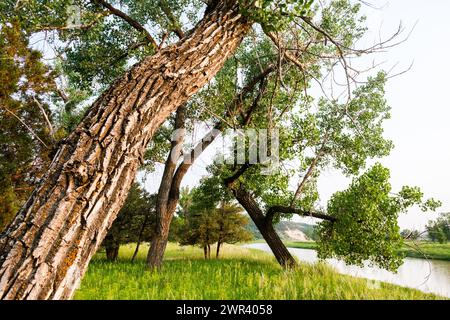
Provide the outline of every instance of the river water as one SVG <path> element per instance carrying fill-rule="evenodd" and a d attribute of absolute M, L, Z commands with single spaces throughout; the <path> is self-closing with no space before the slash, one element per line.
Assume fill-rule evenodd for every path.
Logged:
<path fill-rule="evenodd" d="M 397 273 L 390 272 L 380 268 L 367 265 L 362 267 L 347 265 L 341 260 L 333 259 L 327 259 L 326 262 L 333 267 L 340 273 L 362 278 L 386 282 L 402 286 L 417 289 L 429 293 L 434 293 L 443 296 L 450 297 L 450 261 L 417 259 L 415 258 L 405 258 L 402 266 L 398 269 Z M 289 248 L 289 251 L 301 261 L 311 263 L 319 262 L 316 250 L 293 248 Z M 271 253 L 269 246 L 264 243 L 245 244 L 244 247 L 262 250 Z M 376 285 L 375 281 L 372 285 Z"/>

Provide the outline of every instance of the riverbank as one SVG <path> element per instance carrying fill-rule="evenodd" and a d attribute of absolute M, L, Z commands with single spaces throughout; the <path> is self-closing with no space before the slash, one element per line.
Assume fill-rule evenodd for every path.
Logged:
<path fill-rule="evenodd" d="M 450 243 L 442 244 L 422 241 L 415 244 L 412 242 L 407 242 L 400 251 L 407 257 L 426 259 L 424 258 L 431 259 L 450 261 Z M 317 244 L 314 242 L 310 242 L 284 241 L 285 245 L 290 248 L 313 249 L 317 249 Z"/>
<path fill-rule="evenodd" d="M 243 248 L 226 244 L 223 250 L 221 259 L 204 260 L 202 250 L 190 247 L 180 247 L 174 244 L 169 244 L 165 256 L 165 260 L 162 270 L 158 272 L 145 271 L 145 255 L 148 247 L 143 246 L 135 263 L 130 262 L 134 246 L 121 246 L 118 262 L 112 263 L 105 260 L 104 253 L 100 252 L 93 259 L 75 295 L 75 299 L 435 299 L 440 297 L 419 291 L 385 283 L 378 283 L 376 287 L 368 280 L 339 274 L 329 267 L 321 263 L 312 265 L 300 263 L 299 268 L 291 271 L 284 271 L 271 255 L 258 250 Z"/>

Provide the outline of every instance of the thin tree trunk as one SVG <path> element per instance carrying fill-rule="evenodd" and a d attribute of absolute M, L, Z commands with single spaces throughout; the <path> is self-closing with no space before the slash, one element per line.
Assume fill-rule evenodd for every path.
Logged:
<path fill-rule="evenodd" d="M 211 257 L 211 248 L 210 244 L 207 245 L 208 259 L 212 258 Z"/>
<path fill-rule="evenodd" d="M 171 187 L 178 160 L 181 156 L 184 139 L 185 113 L 185 107 L 183 106 L 177 109 L 174 129 L 178 134 L 177 136 L 172 138 L 171 149 L 166 160 L 161 182 L 158 192 L 156 207 L 156 229 L 151 242 L 151 246 L 148 252 L 147 259 L 147 267 L 152 269 L 161 267 L 164 253 L 167 244 L 171 220 L 172 220 L 176 205 L 172 208 L 168 208 Z"/>
<path fill-rule="evenodd" d="M 175 45 L 166 48 L 137 64 L 122 77 L 115 81 L 107 91 L 99 97 L 75 131 L 62 143 L 46 175 L 11 224 L 0 236 L 0 299 L 67 299 L 72 296 L 86 270 L 88 263 L 102 241 L 125 199 L 139 166 L 143 160 L 146 147 L 153 134 L 165 119 L 216 74 L 226 60 L 235 50 L 249 29 L 248 21 L 239 15 L 236 1 L 220 1 L 196 27 L 192 33 Z"/>
<path fill-rule="evenodd" d="M 136 245 L 135 250 L 132 256 L 131 261 L 132 262 L 134 262 L 138 253 L 140 246 L 141 240 L 138 240 Z"/>
<path fill-rule="evenodd" d="M 219 257 L 219 255 L 221 244 L 221 242 L 219 241 L 217 242 L 216 255 L 216 259 L 220 258 Z"/>
<path fill-rule="evenodd" d="M 113 235 L 107 235 L 104 242 L 107 260 L 111 262 L 115 262 L 117 259 L 119 251 L 120 243 L 119 243 L 114 239 Z"/>
<path fill-rule="evenodd" d="M 205 244 L 204 247 L 203 246 L 205 260 L 209 258 L 208 257 L 207 247 Z"/>
<path fill-rule="evenodd" d="M 139 233 L 137 242 L 135 250 L 132 257 L 131 262 L 135 262 L 134 261 L 138 253 L 142 239 L 143 233 L 144 233 L 147 222 L 148 221 L 149 213 L 145 216 L 145 217 Z"/>
<path fill-rule="evenodd" d="M 161 268 L 162 263 L 166 246 L 167 246 L 170 228 L 171 223 L 175 209 L 168 211 L 164 204 L 164 208 L 157 209 L 157 222 L 156 229 L 151 241 L 151 245 L 148 252 L 147 257 L 147 267 L 150 269 L 157 269 Z M 158 211 L 160 212 L 158 215 Z"/>
<path fill-rule="evenodd" d="M 157 228 L 155 233 L 152 237 L 151 244 L 147 257 L 147 267 L 151 269 L 158 269 L 161 267 L 164 255 L 165 250 L 168 242 L 169 230 L 170 225 L 173 215 L 167 216 L 167 211 L 165 211 L 161 214 L 161 218 L 157 223 Z"/>
<path fill-rule="evenodd" d="M 113 245 L 106 247 L 106 256 L 108 261 L 113 262 L 117 261 L 119 250 L 119 246 L 115 244 L 111 244 Z"/>

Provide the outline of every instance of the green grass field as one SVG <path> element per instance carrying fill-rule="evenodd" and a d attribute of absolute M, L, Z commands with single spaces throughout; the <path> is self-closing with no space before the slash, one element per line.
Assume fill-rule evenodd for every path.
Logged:
<path fill-rule="evenodd" d="M 422 241 L 417 243 L 417 245 L 411 242 L 406 243 L 401 250 L 407 257 L 420 258 L 426 258 L 430 259 L 445 260 L 450 261 L 450 243 L 442 244 Z M 315 242 L 303 242 L 285 241 L 286 247 L 296 248 L 311 249 L 315 249 L 317 246 Z M 416 250 L 419 249 L 420 251 Z"/>
<path fill-rule="evenodd" d="M 410 257 L 419 258 L 424 258 L 424 254 L 428 259 L 432 259 L 445 260 L 450 261 L 450 243 L 443 244 L 430 242 L 419 242 L 418 247 L 421 251 L 415 250 L 417 246 L 413 243 L 408 243 L 402 249 L 406 256 Z"/>
<path fill-rule="evenodd" d="M 384 283 L 374 286 L 366 280 L 339 274 L 324 264 L 300 264 L 299 269 L 288 271 L 281 269 L 272 256 L 263 252 L 229 245 L 225 246 L 221 259 L 204 260 L 200 248 L 180 247 L 174 244 L 169 244 L 166 254 L 163 268 L 158 272 L 149 272 L 144 269 L 145 254 L 148 247 L 143 247 L 135 264 L 130 261 L 134 246 L 121 246 L 119 262 L 113 263 L 107 262 L 102 252 L 98 253 L 90 263 L 88 271 L 75 295 L 75 299 L 272 299 L 435 299 L 439 297 L 415 290 Z"/>

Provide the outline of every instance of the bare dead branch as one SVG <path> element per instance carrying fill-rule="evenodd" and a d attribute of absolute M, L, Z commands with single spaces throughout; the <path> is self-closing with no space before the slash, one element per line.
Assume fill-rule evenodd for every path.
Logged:
<path fill-rule="evenodd" d="M 48 149 L 50 149 L 50 147 L 35 133 L 33 129 L 29 126 L 18 116 L 13 112 L 6 107 L 7 106 L 2 106 L 5 110 L 19 121 L 32 135 Z"/>
<path fill-rule="evenodd" d="M 33 100 L 39 108 L 43 115 L 49 129 L 49 133 L 53 141 L 54 141 L 54 131 L 53 126 L 45 110 L 45 109 L 38 99 L 34 96 L 33 95 Z"/>

